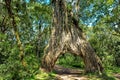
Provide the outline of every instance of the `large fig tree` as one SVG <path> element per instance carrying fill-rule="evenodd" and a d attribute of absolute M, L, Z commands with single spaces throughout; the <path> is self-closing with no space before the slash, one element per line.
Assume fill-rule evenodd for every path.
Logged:
<path fill-rule="evenodd" d="M 60 55 L 68 52 L 79 56 L 83 59 L 85 66 L 85 71 L 88 72 L 93 72 L 98 71 L 102 72 L 103 70 L 103 68 L 101 62 L 99 58 L 95 53 L 95 52 L 89 43 L 86 39 L 86 38 L 83 31 L 82 30 L 79 25 L 78 16 L 76 12 L 74 15 L 74 11 L 79 12 L 77 11 L 79 8 L 79 0 L 78 1 L 76 0 L 75 10 L 69 10 L 67 7 L 67 2 L 64 0 L 52 0 L 53 14 L 53 20 L 51 37 L 48 45 L 45 49 L 44 53 L 45 53 L 42 60 L 42 69 L 46 70 L 47 71 L 51 71 L 53 68 L 55 64 L 55 63 Z"/>

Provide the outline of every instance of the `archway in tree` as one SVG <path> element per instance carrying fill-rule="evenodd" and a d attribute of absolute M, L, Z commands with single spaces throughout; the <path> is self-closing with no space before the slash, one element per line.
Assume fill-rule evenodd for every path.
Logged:
<path fill-rule="evenodd" d="M 80 56 L 83 60 L 85 65 L 85 71 L 88 72 L 103 71 L 103 68 L 101 62 L 99 58 L 95 53 L 95 52 L 89 43 L 86 39 L 84 34 L 82 30 L 79 25 L 79 22 L 77 18 L 78 17 L 76 13 L 75 16 L 71 9 L 71 11 L 67 9 L 66 1 L 64 0 L 52 0 L 53 10 L 54 14 L 53 15 L 53 24 L 51 36 L 48 46 L 45 49 L 44 55 L 42 61 L 42 68 L 46 70 L 47 71 L 51 71 L 53 68 L 55 64 L 55 63 L 60 55 L 68 52 L 73 54 L 76 55 Z M 78 0 L 77 4 L 80 1 Z"/>
<path fill-rule="evenodd" d="M 83 69 L 84 68 L 84 64 L 82 58 L 80 56 L 70 53 L 67 53 L 63 54 L 59 56 L 55 65 L 59 65 L 66 68 L 70 68 L 70 67 Z"/>

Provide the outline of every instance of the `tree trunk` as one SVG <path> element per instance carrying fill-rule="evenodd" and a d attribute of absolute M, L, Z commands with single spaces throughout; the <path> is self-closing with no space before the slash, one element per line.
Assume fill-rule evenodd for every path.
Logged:
<path fill-rule="evenodd" d="M 55 63 L 60 55 L 67 52 L 77 55 L 81 57 L 82 57 L 83 61 L 84 61 L 85 67 L 86 72 L 90 72 L 101 71 L 102 73 L 103 69 L 100 59 L 98 58 L 90 44 L 88 43 L 81 28 L 79 27 L 77 19 L 74 18 L 74 16 L 69 14 L 66 7 L 66 2 L 63 0 L 53 0 L 54 15 L 53 16 L 53 27 L 50 40 L 48 45 L 45 49 L 44 55 L 42 61 L 42 68 L 47 71 L 51 71 L 53 68 L 55 64 Z"/>
<path fill-rule="evenodd" d="M 12 22 L 14 34 L 16 38 L 18 47 L 20 51 L 19 56 L 23 66 L 25 66 L 26 65 L 23 58 L 24 58 L 24 49 L 23 49 L 21 41 L 19 35 L 16 22 L 15 20 L 14 13 L 12 11 L 11 4 L 11 0 L 5 0 L 5 4 L 8 12 L 9 17 L 12 19 Z"/>

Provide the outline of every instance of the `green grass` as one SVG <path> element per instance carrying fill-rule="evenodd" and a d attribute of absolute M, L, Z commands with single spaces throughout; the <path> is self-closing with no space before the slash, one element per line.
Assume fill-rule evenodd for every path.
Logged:
<path fill-rule="evenodd" d="M 94 74 L 92 73 L 87 74 L 88 78 L 91 80 L 120 80 L 118 79 L 113 75 L 120 73 L 120 68 L 118 67 L 114 67 L 116 66 L 112 67 L 109 67 L 105 68 L 105 70 L 103 74 L 101 75 L 99 75 L 95 73 Z"/>
<path fill-rule="evenodd" d="M 48 73 L 42 71 L 40 72 L 36 75 L 34 77 L 35 80 L 55 80 L 56 76 L 56 74 L 52 72 Z"/>

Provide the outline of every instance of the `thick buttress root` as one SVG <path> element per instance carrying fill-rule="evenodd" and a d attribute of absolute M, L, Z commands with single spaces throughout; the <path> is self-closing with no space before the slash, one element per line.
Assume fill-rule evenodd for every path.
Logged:
<path fill-rule="evenodd" d="M 45 54 L 42 60 L 42 68 L 45 68 L 47 72 L 48 71 L 51 71 L 53 68 L 55 64 L 55 63 L 60 55 L 64 53 L 68 53 L 67 52 L 80 56 L 81 56 L 82 60 L 83 59 L 85 66 L 86 73 L 87 72 L 93 72 L 98 71 L 102 72 L 103 70 L 103 68 L 100 60 L 96 54 L 95 53 L 93 49 L 84 37 L 83 33 L 79 32 L 77 29 L 78 28 L 72 27 L 75 28 L 70 30 L 74 30 L 76 29 L 76 31 L 70 31 L 73 33 L 67 33 L 63 31 L 61 35 L 63 37 L 59 38 L 59 43 L 57 39 L 57 42 L 56 39 L 52 38 L 51 39 L 49 43 L 48 47 L 45 51 Z M 77 33 L 78 34 L 82 34 L 80 35 L 75 35 Z M 70 35 L 73 34 L 74 34 L 74 35 Z M 50 45 L 52 46 L 49 46 Z"/>

